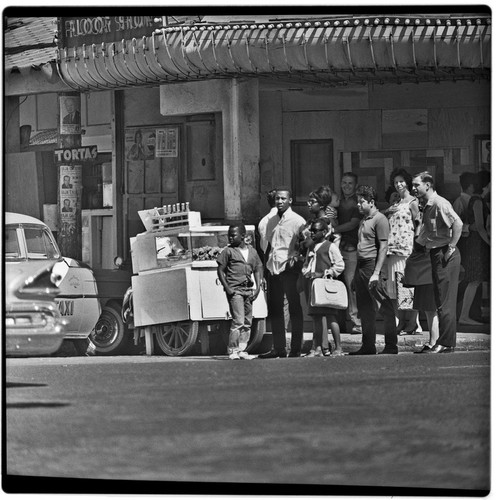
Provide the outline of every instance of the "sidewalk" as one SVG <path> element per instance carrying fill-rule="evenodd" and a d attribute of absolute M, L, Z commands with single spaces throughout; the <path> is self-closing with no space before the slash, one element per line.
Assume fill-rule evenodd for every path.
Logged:
<path fill-rule="evenodd" d="M 484 324 L 483 326 L 473 327 L 458 326 L 456 351 L 490 350 L 490 324 Z M 418 350 L 430 339 L 427 331 L 423 331 L 422 334 L 401 336 L 398 337 L 398 344 L 399 352 L 408 352 Z M 358 334 L 341 333 L 341 340 L 342 346 L 346 352 L 356 350 L 361 346 L 362 336 Z M 312 332 L 304 332 L 304 338 L 303 353 L 310 349 L 312 341 Z M 384 338 L 383 334 L 377 334 L 377 351 L 381 350 L 384 344 Z M 377 330 L 382 332 L 382 324 L 379 324 Z M 330 333 L 329 339 L 333 346 L 333 340 Z M 288 346 L 291 335 L 287 334 Z"/>

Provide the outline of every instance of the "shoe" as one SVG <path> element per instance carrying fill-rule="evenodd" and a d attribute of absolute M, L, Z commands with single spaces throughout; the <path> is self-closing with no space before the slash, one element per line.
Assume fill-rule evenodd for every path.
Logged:
<path fill-rule="evenodd" d="M 399 336 L 414 335 L 420 335 L 423 333 L 416 330 L 409 331 L 403 330 L 401 330 L 398 334 Z"/>
<path fill-rule="evenodd" d="M 354 326 L 352 329 L 351 333 L 354 334 L 362 334 L 362 328 L 357 326 Z"/>
<path fill-rule="evenodd" d="M 328 357 L 331 356 L 331 352 L 329 348 L 323 348 L 322 351 L 322 356 Z"/>
<path fill-rule="evenodd" d="M 311 349 L 309 352 L 309 353 L 301 355 L 304 357 L 315 357 L 316 355 L 316 351 L 315 349 Z"/>
<path fill-rule="evenodd" d="M 364 349 L 362 346 L 359 350 L 355 351 L 349 352 L 349 355 L 376 355 L 376 350 Z"/>
<path fill-rule="evenodd" d="M 415 354 L 427 353 L 426 352 L 431 350 L 432 348 L 433 347 L 428 344 L 425 344 L 420 351 L 414 351 Z"/>
<path fill-rule="evenodd" d="M 250 360 L 255 359 L 253 358 L 257 356 L 252 356 L 248 353 L 245 351 L 241 351 L 237 354 L 239 355 L 239 359 L 240 359 Z"/>
<path fill-rule="evenodd" d="M 342 351 L 336 351 L 336 350 L 332 352 L 331 355 L 332 358 L 339 357 L 341 357 L 345 355 L 346 354 Z"/>
<path fill-rule="evenodd" d="M 274 350 L 272 350 L 266 353 L 262 354 L 261 353 L 258 357 L 262 359 L 284 358 L 286 358 L 286 352 L 282 351 L 281 352 Z"/>
<path fill-rule="evenodd" d="M 229 354 L 229 359 L 232 360 L 237 360 L 241 359 L 238 352 L 236 351 Z"/>
<path fill-rule="evenodd" d="M 394 354 L 394 355 L 398 354 L 398 348 L 386 348 L 386 347 L 378 354 Z"/>
<path fill-rule="evenodd" d="M 430 349 L 430 350 L 425 353 L 429 354 L 448 353 L 453 353 L 455 349 L 454 347 L 445 346 L 437 344 Z"/>
<path fill-rule="evenodd" d="M 299 351 L 290 351 L 290 353 L 288 355 L 289 358 L 294 358 L 301 357 L 301 352 Z"/>

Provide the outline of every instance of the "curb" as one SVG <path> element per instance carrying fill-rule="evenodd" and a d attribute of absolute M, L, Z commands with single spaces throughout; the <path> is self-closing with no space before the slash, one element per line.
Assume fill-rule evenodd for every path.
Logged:
<path fill-rule="evenodd" d="M 475 333 L 457 332 L 457 338 L 456 351 L 490 351 L 490 335 L 485 333 Z M 398 337 L 398 346 L 399 352 L 411 352 L 420 349 L 429 339 L 428 332 L 422 332 L 421 334 L 401 336 Z M 362 335 L 358 334 L 341 333 L 341 342 L 342 346 L 346 351 L 358 349 L 362 343 Z M 304 332 L 303 352 L 309 351 L 312 344 L 312 332 Z M 378 351 L 384 347 L 384 336 L 378 333 L 376 341 Z M 290 347 L 291 334 L 287 334 L 287 347 Z M 333 346 L 333 338 L 330 333 L 329 339 Z"/>

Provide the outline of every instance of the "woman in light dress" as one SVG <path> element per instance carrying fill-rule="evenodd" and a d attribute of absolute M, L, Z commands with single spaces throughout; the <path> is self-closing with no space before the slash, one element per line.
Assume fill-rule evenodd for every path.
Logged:
<path fill-rule="evenodd" d="M 414 222 L 418 218 L 419 208 L 417 198 L 410 194 L 412 183 L 412 177 L 405 169 L 395 169 L 390 176 L 390 184 L 398 194 L 399 198 L 391 204 L 385 213 L 389 221 L 390 230 L 389 235 L 386 264 L 388 273 L 387 290 L 396 308 L 398 321 L 397 334 L 402 335 L 410 335 L 418 333 L 418 312 L 414 310 L 401 310 L 396 307 L 399 291 L 397 277 L 397 272 L 403 275 L 407 257 L 412 253 L 413 247 L 415 227 Z"/>

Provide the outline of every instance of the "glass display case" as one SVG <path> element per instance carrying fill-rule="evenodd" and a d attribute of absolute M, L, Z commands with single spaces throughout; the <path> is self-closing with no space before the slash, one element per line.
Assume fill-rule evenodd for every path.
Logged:
<path fill-rule="evenodd" d="M 221 251 L 228 245 L 228 232 L 229 226 L 206 226 L 201 226 L 165 229 L 150 231 L 142 233 L 131 239 L 131 249 L 133 269 L 133 273 L 149 272 L 155 270 L 188 266 L 197 267 L 217 267 L 216 260 Z M 255 226 L 247 226 L 246 242 L 255 245 Z"/>

